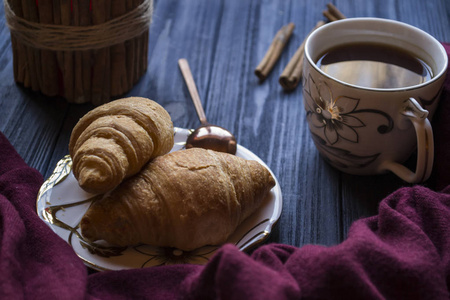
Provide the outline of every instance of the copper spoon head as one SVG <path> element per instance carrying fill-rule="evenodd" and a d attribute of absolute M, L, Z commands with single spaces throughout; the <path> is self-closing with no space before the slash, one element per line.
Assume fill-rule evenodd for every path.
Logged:
<path fill-rule="evenodd" d="M 186 148 L 198 147 L 232 154 L 235 154 L 237 150 L 237 143 L 235 137 L 227 130 L 221 127 L 212 125 L 205 125 L 199 127 L 188 136 L 186 143 Z"/>
<path fill-rule="evenodd" d="M 202 125 L 189 135 L 186 142 L 186 148 L 198 147 L 232 154 L 235 154 L 237 149 L 237 143 L 233 134 L 224 128 L 218 126 L 212 125 L 207 122 L 205 114 L 198 93 L 190 68 L 186 59 L 180 59 L 178 63 L 183 76 Z"/>

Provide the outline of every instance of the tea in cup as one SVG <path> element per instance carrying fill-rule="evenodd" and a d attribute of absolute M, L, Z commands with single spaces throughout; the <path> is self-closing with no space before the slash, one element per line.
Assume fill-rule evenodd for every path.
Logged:
<path fill-rule="evenodd" d="M 432 170 L 434 155 L 433 134 L 430 121 L 437 107 L 447 68 L 448 60 L 444 47 L 437 40 L 427 33 L 413 26 L 393 20 L 374 18 L 350 18 L 329 23 L 317 29 L 308 36 L 305 45 L 305 59 L 303 73 L 303 100 L 310 132 L 318 151 L 332 165 L 345 173 L 363 175 L 382 174 L 390 171 L 409 183 L 421 182 L 428 179 Z M 417 148 L 416 170 L 412 171 L 403 164 Z"/>

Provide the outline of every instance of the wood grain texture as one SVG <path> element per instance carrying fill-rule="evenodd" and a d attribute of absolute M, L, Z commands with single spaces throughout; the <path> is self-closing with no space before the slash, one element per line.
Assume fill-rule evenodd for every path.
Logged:
<path fill-rule="evenodd" d="M 300 246 L 310 244 L 334 245 L 344 240 L 353 221 L 376 214 L 379 201 L 400 187 L 407 185 L 392 175 L 365 177 L 344 174 L 332 168 L 319 156 L 311 139 L 305 120 L 301 87 L 287 94 L 278 83 L 279 76 L 305 37 L 319 20 L 323 19 L 322 13 L 328 1 L 306 0 L 302 1 L 288 0 L 261 1 L 257 0 L 192 0 L 188 1 L 156 0 L 149 38 L 147 71 L 126 96 L 141 96 L 151 98 L 165 107 L 171 115 L 175 126 L 193 128 L 200 124 L 177 65 L 178 58 L 188 59 L 209 121 L 226 128 L 235 133 L 239 143 L 253 152 L 266 162 L 279 180 L 283 194 L 283 214 L 268 241 Z M 11 43 L 2 8 L 0 12 L 0 52 L 0 128 L 28 164 L 36 168 L 47 178 L 60 158 L 68 153 L 67 146 L 72 128 L 83 114 L 94 107 L 90 104 L 67 104 L 63 99 L 46 97 L 14 84 Z M 367 1 L 335 0 L 334 4 L 348 17 L 379 17 L 399 20 L 423 29 L 443 42 L 450 42 L 450 2 L 446 0 L 409 0 Z M 289 22 L 295 23 L 294 33 L 270 75 L 263 83 L 259 82 L 253 71 L 263 57 L 277 30 Z"/>

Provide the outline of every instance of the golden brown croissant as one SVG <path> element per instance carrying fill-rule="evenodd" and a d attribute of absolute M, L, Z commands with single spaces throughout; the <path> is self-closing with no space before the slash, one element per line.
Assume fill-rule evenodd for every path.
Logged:
<path fill-rule="evenodd" d="M 136 175 L 125 181 L 116 189 L 94 202 L 83 217 L 80 224 L 82 235 L 89 241 L 104 240 L 113 245 L 124 246 L 143 243 L 157 246 L 174 247 L 184 250 L 191 250 L 202 246 L 223 244 L 235 230 L 239 224 L 255 211 L 275 184 L 275 180 L 267 169 L 259 163 L 228 154 L 197 148 L 180 150 L 156 158 L 148 164 Z"/>
<path fill-rule="evenodd" d="M 137 97 L 131 97 L 110 102 L 94 109 L 81 118 L 72 131 L 69 146 L 69 152 L 73 161 L 73 173 L 79 184 L 85 190 L 92 193 L 104 193 L 115 188 L 123 179 L 135 174 L 150 160 L 155 157 L 167 153 L 172 149 L 174 142 L 173 126 L 170 116 L 166 110 L 157 103 L 149 99 Z"/>

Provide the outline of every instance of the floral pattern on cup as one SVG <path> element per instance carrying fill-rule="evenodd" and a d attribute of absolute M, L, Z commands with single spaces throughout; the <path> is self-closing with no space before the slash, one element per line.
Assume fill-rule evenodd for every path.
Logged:
<path fill-rule="evenodd" d="M 303 93 L 307 119 L 310 125 L 318 129 L 323 129 L 322 136 L 312 133 L 314 142 L 318 148 L 325 156 L 327 161 L 332 164 L 344 169 L 348 167 L 357 168 L 363 168 L 375 161 L 380 153 L 375 153 L 362 156 L 356 155 L 346 150 L 333 146 L 340 141 L 347 142 L 355 144 L 359 142 L 359 136 L 358 129 L 367 126 L 357 115 L 363 113 L 370 113 L 380 115 L 386 122 L 386 124 L 380 124 L 377 128 L 378 134 L 384 134 L 389 132 L 393 129 L 394 125 L 393 119 L 385 112 L 373 109 L 358 109 L 360 99 L 343 95 L 333 95 L 332 90 L 326 82 L 322 81 L 316 82 L 309 73 L 304 82 L 304 93 Z"/>
<path fill-rule="evenodd" d="M 307 87 L 304 94 L 305 104 L 307 108 L 307 117 L 311 125 L 317 128 L 323 128 L 324 136 L 329 144 L 333 145 L 341 139 L 354 143 L 358 143 L 358 134 L 356 129 L 366 125 L 359 119 L 353 115 L 359 103 L 359 99 L 345 96 L 340 96 L 334 97 L 330 88 L 327 83 L 323 82 L 316 83 L 310 75 L 306 81 Z"/>
<path fill-rule="evenodd" d="M 352 175 L 371 175 L 393 173 L 408 183 L 417 183 L 426 181 L 431 175 L 434 157 L 434 148 L 433 131 L 430 123 L 438 104 L 448 65 L 448 57 L 442 44 L 432 36 L 418 28 L 398 21 L 379 18 L 362 17 L 364 18 L 349 18 L 329 23 L 311 32 L 305 42 L 303 72 L 303 98 L 306 117 L 311 135 L 318 150 L 323 157 L 339 170 Z M 374 88 L 348 83 L 344 79 L 338 80 L 317 65 L 317 58 L 336 47 L 349 47 L 355 44 L 375 44 L 401 48 L 426 64 L 433 74 L 429 79 L 417 84 L 408 84 L 383 88 Z M 358 67 L 359 73 L 355 67 L 346 68 L 336 64 L 336 72 L 346 72 L 357 79 L 362 74 L 370 76 L 378 75 L 386 81 L 400 79 L 386 66 L 374 67 L 369 70 L 364 66 Z M 414 153 L 417 161 L 415 170 L 411 170 L 405 163 Z M 348 59 L 342 56 L 342 62 Z"/>
<path fill-rule="evenodd" d="M 323 155 L 323 158 L 329 163 L 341 169 L 354 168 L 363 168 L 369 165 L 377 159 L 380 153 L 371 154 L 366 156 L 356 155 L 347 150 L 336 147 L 331 146 L 327 146 L 327 142 L 317 135 L 313 133 L 311 133 L 314 142 L 316 146 Z"/>

